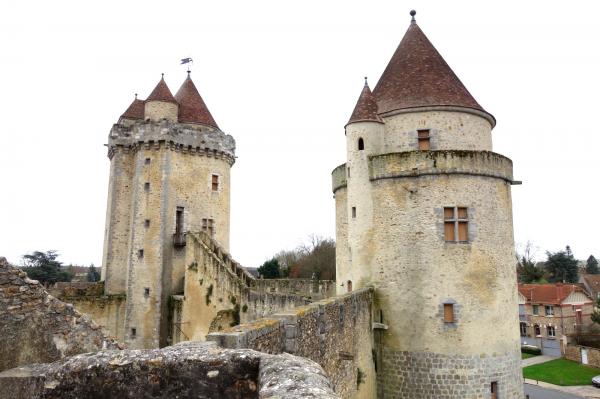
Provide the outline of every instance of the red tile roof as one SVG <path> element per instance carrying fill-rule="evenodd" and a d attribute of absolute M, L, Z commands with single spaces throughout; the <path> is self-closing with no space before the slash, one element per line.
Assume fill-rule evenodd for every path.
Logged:
<path fill-rule="evenodd" d="M 144 119 L 144 101 L 137 99 L 137 95 L 134 100 L 124 113 L 121 116 L 121 118 L 136 119 Z"/>
<path fill-rule="evenodd" d="M 211 114 L 188 73 L 188 76 L 176 94 L 175 98 L 179 104 L 179 122 L 190 123 L 199 123 L 219 128 Z"/>
<path fill-rule="evenodd" d="M 488 114 L 492 122 L 494 118 L 479 105 L 415 22 L 413 20 L 386 68 L 373 92 L 378 105 L 380 114 L 391 111 L 418 107 L 441 106 L 454 106 L 471 108 Z"/>
<path fill-rule="evenodd" d="M 561 303 L 573 292 L 585 292 L 579 285 L 571 284 L 519 284 L 518 287 L 519 292 L 531 303 L 550 304 L 555 304 L 557 305 Z"/>
<path fill-rule="evenodd" d="M 347 124 L 360 121 L 373 121 L 382 122 L 382 121 L 378 114 L 378 108 L 374 98 L 365 77 L 365 83 L 350 119 Z"/>
<path fill-rule="evenodd" d="M 173 96 L 166 83 L 163 76 L 157 85 L 148 97 L 146 101 L 161 101 L 177 103 L 177 102 Z"/>

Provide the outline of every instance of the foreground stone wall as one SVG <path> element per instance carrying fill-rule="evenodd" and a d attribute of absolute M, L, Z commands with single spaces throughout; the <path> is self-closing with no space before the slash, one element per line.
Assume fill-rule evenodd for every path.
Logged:
<path fill-rule="evenodd" d="M 14 399 L 59 398 L 64 399 L 87 398 L 217 398 L 240 399 L 265 398 L 308 398 L 335 399 L 340 397 L 333 393 L 332 384 L 328 381 L 322 368 L 312 361 L 287 354 L 270 355 L 250 350 L 226 350 L 219 348 L 213 343 L 187 343 L 161 349 L 145 350 L 104 351 L 93 354 L 78 355 L 63 361 L 50 364 L 38 364 L 10 370 L 0 373 L 0 399 Z"/>
<path fill-rule="evenodd" d="M 28 363 L 55 361 L 64 357 L 85 352 L 94 352 L 104 348 L 118 348 L 117 342 L 107 337 L 91 319 L 74 309 L 72 305 L 63 302 L 48 294 L 41 284 L 28 278 L 25 272 L 9 265 L 5 258 L 0 258 L 0 370 L 4 370 Z"/>
<path fill-rule="evenodd" d="M 373 289 L 368 287 L 342 296 L 330 298 L 288 311 L 274 314 L 266 318 L 261 319 L 216 333 L 209 334 L 207 340 L 214 341 L 226 348 L 248 348 L 274 354 L 286 352 L 316 361 L 324 368 L 334 387 L 335 392 L 344 398 L 374 398 L 376 389 L 372 337 L 371 305 L 373 300 Z"/>

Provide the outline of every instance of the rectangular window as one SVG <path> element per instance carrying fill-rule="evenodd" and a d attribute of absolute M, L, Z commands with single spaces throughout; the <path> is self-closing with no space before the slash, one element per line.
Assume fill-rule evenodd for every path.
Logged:
<path fill-rule="evenodd" d="M 356 207 L 352 207 L 352 218 L 356 218 Z"/>
<path fill-rule="evenodd" d="M 146 287 L 144 289 L 144 296 L 147 297 L 149 296 L 150 292 L 150 288 Z"/>
<path fill-rule="evenodd" d="M 554 338 L 555 336 L 555 327 L 553 326 L 548 326 L 547 329 L 547 336 L 550 338 Z"/>
<path fill-rule="evenodd" d="M 491 382 L 491 399 L 498 399 L 498 382 L 494 382 Z"/>
<path fill-rule="evenodd" d="M 150 226 L 150 221 L 149 219 L 145 219 L 144 222 L 144 227 L 147 228 Z"/>
<path fill-rule="evenodd" d="M 350 167 L 348 167 L 347 170 L 347 178 L 350 178 Z"/>
<path fill-rule="evenodd" d="M 219 176 L 214 174 L 212 176 L 212 191 L 218 191 L 219 189 Z"/>
<path fill-rule="evenodd" d="M 148 182 L 147 181 L 144 185 L 144 189 L 145 191 L 149 191 L 150 189 L 150 183 Z"/>
<path fill-rule="evenodd" d="M 430 150 L 430 131 L 429 129 L 423 130 L 418 130 L 418 144 L 419 150 L 426 151 L 426 150 Z"/>
<path fill-rule="evenodd" d="M 533 310 L 533 315 L 539 315 L 539 305 L 534 305 L 532 306 Z"/>
<path fill-rule="evenodd" d="M 140 259 L 144 257 L 144 251 L 143 249 L 139 249 L 138 252 L 138 258 L 140 258 Z"/>
<path fill-rule="evenodd" d="M 179 235 L 183 234 L 184 228 L 184 208 L 182 207 L 177 207 L 176 210 L 176 215 L 175 234 Z"/>
<path fill-rule="evenodd" d="M 131 332 L 130 336 L 132 339 L 136 338 L 136 332 L 137 334 L 136 328 L 131 328 Z"/>
<path fill-rule="evenodd" d="M 151 163 L 151 158 L 145 158 L 145 164 L 147 165 Z"/>
<path fill-rule="evenodd" d="M 454 308 L 453 304 L 445 304 L 443 305 L 444 309 L 444 322 L 447 323 L 453 323 L 455 319 L 454 318 Z"/>
<path fill-rule="evenodd" d="M 541 330 L 540 326 L 536 324 L 535 326 L 534 324 L 534 332 L 536 336 L 537 337 L 541 336 Z"/>
<path fill-rule="evenodd" d="M 214 237 L 215 231 L 214 219 L 202 219 L 202 230 L 206 232 L 212 237 Z"/>
<path fill-rule="evenodd" d="M 554 314 L 553 310 L 553 306 L 551 305 L 546 305 L 545 308 L 545 315 L 548 316 L 553 316 Z"/>
<path fill-rule="evenodd" d="M 444 207 L 444 237 L 446 242 L 456 242 L 465 243 L 469 241 L 468 232 L 468 212 L 466 207 Z"/>

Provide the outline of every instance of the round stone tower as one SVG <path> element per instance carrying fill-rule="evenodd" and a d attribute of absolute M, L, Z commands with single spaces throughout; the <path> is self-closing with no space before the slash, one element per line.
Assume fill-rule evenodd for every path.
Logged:
<path fill-rule="evenodd" d="M 385 398 L 523 398 L 518 331 L 518 316 L 511 201 L 512 161 L 492 151 L 491 131 L 496 120 L 478 104 L 426 37 L 413 19 L 405 35 L 372 93 L 366 83 L 346 128 L 347 163 L 336 168 L 332 173 L 336 207 L 337 264 L 338 294 L 372 284 L 376 289 L 376 303 L 374 309 L 378 396 Z"/>
<path fill-rule="evenodd" d="M 145 102 L 136 98 L 110 132 L 108 145 L 111 164 L 102 274 L 106 294 L 126 294 L 125 314 L 116 314 L 119 331 L 113 332 L 131 348 L 152 348 L 166 345 L 168 334 L 168 298 L 172 295 L 182 293 L 185 268 L 185 235 L 187 231 L 206 231 L 225 249 L 229 249 L 230 203 L 230 169 L 235 159 L 235 140 L 220 130 L 189 75 L 174 97 L 162 78 Z"/>

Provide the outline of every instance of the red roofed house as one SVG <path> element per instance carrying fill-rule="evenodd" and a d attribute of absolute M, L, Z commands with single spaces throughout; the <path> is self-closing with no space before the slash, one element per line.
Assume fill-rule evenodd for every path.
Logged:
<path fill-rule="evenodd" d="M 593 311 L 594 302 L 580 285 L 557 283 L 555 284 L 519 284 L 518 288 L 519 294 L 520 335 L 522 344 L 534 345 L 542 348 L 544 354 L 556 356 L 561 356 L 560 345 L 559 341 L 562 337 L 575 332 L 580 328 L 592 324 L 590 316 Z"/>

